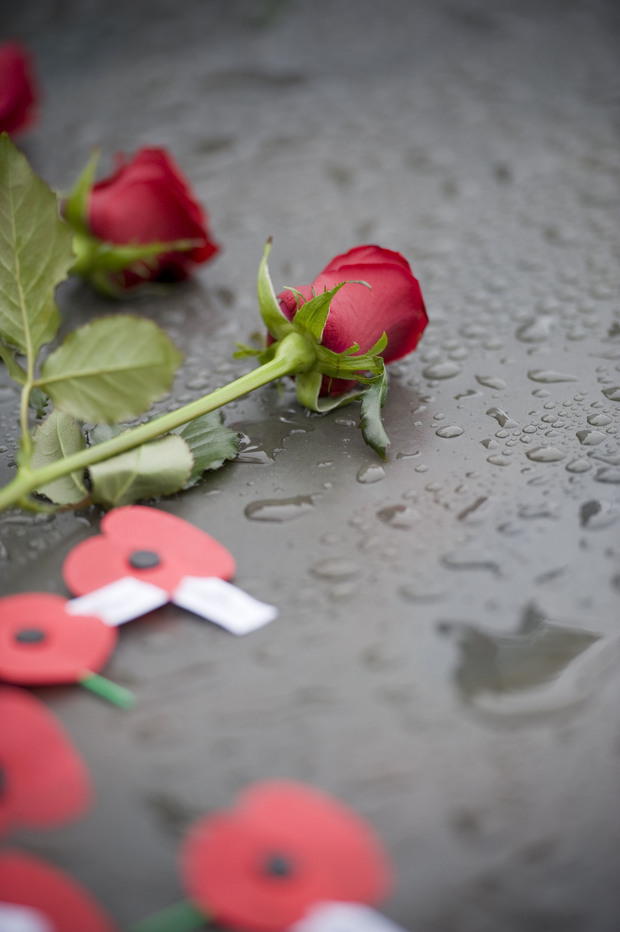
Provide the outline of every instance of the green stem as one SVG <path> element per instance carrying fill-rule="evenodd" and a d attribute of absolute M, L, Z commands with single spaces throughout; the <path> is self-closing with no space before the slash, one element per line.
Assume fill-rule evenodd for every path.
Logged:
<path fill-rule="evenodd" d="M 194 932 L 205 927 L 209 920 L 204 913 L 199 912 L 189 901 L 183 901 L 131 925 L 128 932 Z"/>
<path fill-rule="evenodd" d="M 309 371 L 316 363 L 316 352 L 309 342 L 298 333 L 292 332 L 276 344 L 274 357 L 270 361 L 232 382 L 189 404 L 125 431 L 113 438 L 34 470 L 27 466 L 20 466 L 17 476 L 0 491 L 0 511 L 12 505 L 26 505 L 28 495 L 50 482 L 75 471 L 84 469 L 155 439 L 196 418 L 219 408 L 276 379 Z"/>
<path fill-rule="evenodd" d="M 121 686 L 102 676 L 91 671 L 86 671 L 79 679 L 80 684 L 101 698 L 123 709 L 129 709 L 135 704 L 135 697 L 133 693 Z"/>

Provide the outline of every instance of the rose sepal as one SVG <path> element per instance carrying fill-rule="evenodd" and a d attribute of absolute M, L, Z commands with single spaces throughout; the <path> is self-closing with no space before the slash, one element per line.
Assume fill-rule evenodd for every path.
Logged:
<path fill-rule="evenodd" d="M 382 422 L 381 411 L 386 399 L 388 386 L 387 371 L 384 366 L 382 373 L 374 378 L 363 391 L 361 397 L 361 418 L 359 426 L 365 441 L 381 458 L 385 460 L 390 446 L 390 441 Z"/>
<path fill-rule="evenodd" d="M 296 376 L 295 385 L 297 399 L 301 405 L 315 412 L 323 414 L 349 403 L 360 398 L 363 393 L 363 389 L 357 389 L 334 396 L 326 395 L 321 397 L 320 393 L 323 381 L 323 376 L 319 370 L 315 369 Z"/>
<path fill-rule="evenodd" d="M 62 214 L 74 231 L 89 235 L 88 218 L 88 204 L 94 183 L 94 178 L 100 155 L 99 150 L 94 150 L 90 159 L 78 178 L 74 186 L 64 201 L 62 208 Z"/>
<path fill-rule="evenodd" d="M 277 342 L 293 331 L 293 325 L 282 312 L 274 290 L 269 271 L 267 261 L 271 249 L 272 241 L 271 236 L 266 242 L 262 258 L 259 266 L 257 282 L 257 293 L 260 313 L 263 321 L 268 331 Z"/>

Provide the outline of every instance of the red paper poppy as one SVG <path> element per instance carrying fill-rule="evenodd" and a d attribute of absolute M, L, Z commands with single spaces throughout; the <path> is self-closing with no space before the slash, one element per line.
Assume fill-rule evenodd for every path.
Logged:
<path fill-rule="evenodd" d="M 385 895 L 391 883 L 391 870 L 386 853 L 371 829 L 358 815 L 336 800 L 306 785 L 288 781 L 271 781 L 255 785 L 242 794 L 236 807 L 228 812 L 205 817 L 190 832 L 182 853 L 182 877 L 193 903 L 221 924 L 256 932 L 280 932 L 302 917 L 310 906 L 320 901 L 342 901 L 375 903 Z"/>
<path fill-rule="evenodd" d="M 95 616 L 80 616 L 68 614 L 65 607 L 67 600 L 57 595 L 46 593 L 28 593 L 6 597 L 0 600 L 0 678 L 13 683 L 42 684 L 76 682 L 103 666 L 116 644 L 117 631 Z"/>
<path fill-rule="evenodd" d="M 62 823 L 82 814 L 90 804 L 92 795 L 90 776 L 83 761 L 58 722 L 44 704 L 24 690 L 11 687 L 1 687 L 0 693 L 0 832 L 14 824 L 38 827 L 46 827 Z"/>
<path fill-rule="evenodd" d="M 102 534 L 85 540 L 70 552 L 63 566 L 63 575 L 68 588 L 76 595 L 84 595 L 124 577 L 131 576 L 166 590 L 172 595 L 182 578 L 187 576 L 231 578 L 235 570 L 235 560 L 226 548 L 206 533 L 178 517 L 150 507 L 136 505 L 113 509 L 101 521 Z"/>
<path fill-rule="evenodd" d="M 63 872 L 30 855 L 15 851 L 0 852 L 0 902 L 29 907 L 37 911 L 49 921 L 54 932 L 120 932 L 119 928 L 104 912 L 91 895 L 74 880 Z"/>

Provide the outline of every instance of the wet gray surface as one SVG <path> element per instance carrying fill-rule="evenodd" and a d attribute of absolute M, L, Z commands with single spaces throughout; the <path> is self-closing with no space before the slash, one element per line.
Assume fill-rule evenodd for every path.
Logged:
<path fill-rule="evenodd" d="M 166 327 L 187 356 L 173 399 L 188 400 L 244 370 L 230 359 L 233 343 L 259 328 L 253 284 L 265 237 L 275 236 L 270 269 L 277 285 L 310 281 L 332 255 L 369 240 L 404 253 L 420 279 L 432 321 L 416 354 L 393 368 L 385 421 L 394 446 L 383 467 L 361 440 L 354 406 L 320 419 L 299 409 L 291 392 L 268 388 L 226 409 L 226 420 L 247 436 L 242 457 L 186 494 L 159 504 L 220 538 L 238 559 L 237 585 L 279 607 L 279 620 L 241 640 L 170 606 L 125 627 L 107 675 L 135 690 L 140 702 L 130 714 L 116 711 L 76 688 L 39 691 L 68 728 L 92 769 L 98 794 L 93 812 L 74 826 L 13 838 L 81 878 L 121 924 L 135 920 L 182 897 L 176 866 L 177 845 L 193 817 L 228 804 L 246 783 L 279 775 L 308 781 L 344 799 L 373 822 L 394 859 L 399 881 L 383 911 L 408 929 L 429 932 L 613 932 L 620 921 L 619 697 L 620 331 L 617 264 L 620 212 L 618 10 L 611 2 L 291 2 L 269 8 L 257 2 L 26 2 L 3 14 L 3 32 L 23 39 L 35 52 L 45 96 L 40 125 L 22 144 L 34 167 L 55 187 L 67 189 L 96 145 L 107 173 L 114 152 L 151 144 L 169 146 L 207 206 L 223 253 L 186 287 L 130 305 Z M 67 594 L 59 574 L 63 557 L 75 543 L 98 529 L 97 512 L 33 519 L 14 512 L 0 516 L 1 582 L 5 593 L 37 589 Z M 68 325 L 117 309 L 72 282 L 58 296 Z M 0 382 L 3 476 L 9 477 L 16 426 L 14 393 Z"/>

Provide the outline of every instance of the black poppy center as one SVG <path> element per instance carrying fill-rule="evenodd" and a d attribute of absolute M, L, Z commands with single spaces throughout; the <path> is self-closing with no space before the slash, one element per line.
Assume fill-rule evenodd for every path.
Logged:
<path fill-rule="evenodd" d="M 291 860 L 286 856 L 276 852 L 267 855 L 265 859 L 264 866 L 265 871 L 270 877 L 281 878 L 288 878 L 295 872 Z"/>
<path fill-rule="evenodd" d="M 44 641 L 46 637 L 46 632 L 38 628 L 25 628 L 20 630 L 15 633 L 14 637 L 17 642 L 25 644 L 35 644 Z"/>
<path fill-rule="evenodd" d="M 129 563 L 132 568 L 137 569 L 144 569 L 153 568 L 157 566 L 162 562 L 157 552 L 149 550 L 137 550 L 132 552 L 129 558 Z"/>

